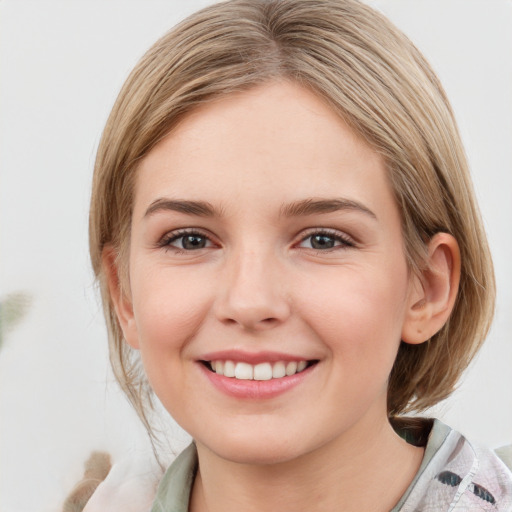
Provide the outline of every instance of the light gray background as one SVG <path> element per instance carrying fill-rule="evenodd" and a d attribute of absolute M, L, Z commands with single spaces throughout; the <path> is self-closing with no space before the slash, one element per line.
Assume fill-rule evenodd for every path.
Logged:
<path fill-rule="evenodd" d="M 55 512 L 70 489 L 82 476 L 82 464 L 92 450 L 106 449 L 118 460 L 148 449 L 147 442 L 135 416 L 115 386 L 107 365 L 106 335 L 88 261 L 87 238 L 87 212 L 94 155 L 104 122 L 126 75 L 148 46 L 183 16 L 210 2 L 197 0 L 137 1 L 51 1 L 0 0 L 0 300 L 14 292 L 25 292 L 33 298 L 24 322 L 7 334 L 0 355 L 0 512 Z M 512 6 L 511 0 L 379 0 L 371 1 L 411 37 L 437 70 L 455 109 L 470 162 L 495 261 L 498 286 L 498 308 L 494 327 L 482 352 L 454 396 L 435 410 L 437 415 L 467 435 L 492 447 L 512 442 L 512 274 L 510 262 L 512 253 Z M 183 437 L 177 434 L 176 448 L 183 444 Z"/>

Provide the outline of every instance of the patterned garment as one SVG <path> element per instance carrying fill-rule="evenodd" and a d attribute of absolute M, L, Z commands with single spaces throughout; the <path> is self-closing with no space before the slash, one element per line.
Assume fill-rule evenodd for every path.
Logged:
<path fill-rule="evenodd" d="M 400 419 L 394 426 L 398 433 L 413 445 L 425 446 L 425 454 L 417 475 L 400 501 L 391 512 L 460 512 L 479 511 L 512 512 L 512 472 L 492 451 L 474 446 L 460 434 L 438 420 L 418 419 Z M 197 467 L 197 453 L 192 443 L 176 460 L 167 471 L 160 484 L 151 512 L 187 512 L 189 495 Z"/>
<path fill-rule="evenodd" d="M 428 512 L 479 511 L 512 512 L 512 474 L 509 468 L 491 451 L 474 445 L 459 433 L 449 428 L 438 420 L 434 420 L 427 442 L 425 456 L 419 471 L 405 495 L 392 512 Z M 428 428 L 428 420 L 423 420 L 424 425 Z"/>
<path fill-rule="evenodd" d="M 420 469 L 404 495 L 391 512 L 472 512 L 477 511 L 512 512 L 512 472 L 492 451 L 473 445 L 459 433 L 437 420 L 401 418 L 392 421 L 395 430 L 408 442 L 417 446 L 425 446 L 425 453 Z M 198 463 L 195 445 L 191 444 L 176 458 L 162 478 L 159 471 L 141 463 L 131 464 L 128 470 L 122 465 L 115 465 L 105 480 L 99 487 L 85 508 L 84 512 L 155 512 L 188 512 L 189 498 Z"/>

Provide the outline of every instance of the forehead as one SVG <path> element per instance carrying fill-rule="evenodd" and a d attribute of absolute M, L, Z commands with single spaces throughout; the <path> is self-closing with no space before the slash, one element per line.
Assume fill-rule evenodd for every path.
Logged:
<path fill-rule="evenodd" d="M 165 196 L 221 202 L 225 206 L 239 207 L 250 204 L 255 205 L 287 202 L 302 197 L 330 197 L 334 193 L 365 202 L 375 203 L 378 198 L 392 200 L 384 160 L 364 141 L 320 98 L 309 90 L 287 81 L 267 84 L 208 103 L 190 114 L 142 160 L 137 173 L 135 195 L 135 209 L 136 213 L 160 196 Z"/>

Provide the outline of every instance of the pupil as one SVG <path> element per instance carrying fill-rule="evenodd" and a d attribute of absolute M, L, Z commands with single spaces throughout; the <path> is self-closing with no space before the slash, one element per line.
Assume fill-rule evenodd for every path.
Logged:
<path fill-rule="evenodd" d="M 206 241 L 204 237 L 196 235 L 188 235 L 184 237 L 183 238 L 182 245 L 184 249 L 188 249 L 191 250 L 204 248 L 205 246 Z"/>
<path fill-rule="evenodd" d="M 311 244 L 313 248 L 318 249 L 328 249 L 334 247 L 334 242 L 333 238 L 327 235 L 313 235 L 311 238 Z"/>

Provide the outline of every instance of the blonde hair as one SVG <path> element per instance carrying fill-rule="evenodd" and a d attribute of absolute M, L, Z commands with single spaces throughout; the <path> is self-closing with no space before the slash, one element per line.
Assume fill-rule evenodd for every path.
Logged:
<path fill-rule="evenodd" d="M 204 9 L 189 17 L 157 42 L 140 61 L 125 82 L 106 125 L 96 158 L 90 214 L 90 253 L 95 274 L 99 280 L 109 333 L 110 359 L 117 379 L 150 431 L 146 405 L 151 405 L 151 394 L 137 353 L 126 344 L 112 305 L 101 257 L 106 246 L 116 249 L 121 270 L 121 284 L 127 283 L 126 266 L 132 209 L 134 177 L 140 160 L 194 108 L 215 98 L 274 80 L 290 80 L 314 91 L 384 158 L 401 216 L 407 260 L 412 273 L 425 270 L 426 244 L 437 231 L 451 233 L 460 245 L 462 264 L 460 288 L 451 319 L 433 338 L 419 345 L 401 344 L 389 381 L 388 412 L 391 417 L 412 410 L 421 411 L 447 397 L 479 348 L 490 326 L 494 305 L 494 277 L 488 245 L 472 187 L 466 159 L 449 102 L 435 73 L 409 39 L 379 13 L 355 0 L 230 0 Z"/>

